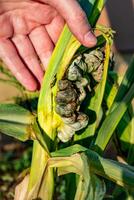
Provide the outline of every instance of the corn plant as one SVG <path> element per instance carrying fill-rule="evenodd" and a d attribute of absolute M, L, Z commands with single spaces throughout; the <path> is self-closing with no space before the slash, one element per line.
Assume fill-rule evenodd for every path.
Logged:
<path fill-rule="evenodd" d="M 97 45 L 93 48 L 84 48 L 71 33 L 66 25 L 58 42 L 52 56 L 43 80 L 42 87 L 40 92 L 31 93 L 24 90 L 11 75 L 1 67 L 1 72 L 5 73 L 13 84 L 20 88 L 23 94 L 23 98 L 18 100 L 16 104 L 0 104 L 0 131 L 8 135 L 16 138 L 22 141 L 33 140 L 33 151 L 31 167 L 22 175 L 23 179 L 16 189 L 15 200 L 21 199 L 26 200 L 38 199 L 47 200 L 55 199 L 58 194 L 57 199 L 78 200 L 99 200 L 107 198 L 112 198 L 116 199 L 123 194 L 126 199 L 132 199 L 134 188 L 134 169 L 133 167 L 134 161 L 133 157 L 134 153 L 133 141 L 134 135 L 134 126 L 132 106 L 131 104 L 134 93 L 134 58 L 121 82 L 119 83 L 117 74 L 112 69 L 113 63 L 111 49 L 114 31 L 108 28 L 96 24 L 98 18 L 105 3 L 105 0 L 79 0 L 79 2 L 86 13 L 95 33 L 97 32 Z M 118 160 L 107 159 L 107 148 L 112 143 L 115 150 L 118 146 L 117 153 Z M 123 142 L 127 136 L 128 145 L 126 147 Z M 107 191 L 110 184 L 112 188 L 110 194 Z M 124 162 L 117 161 L 122 158 Z M 124 151 L 125 157 L 121 158 Z"/>

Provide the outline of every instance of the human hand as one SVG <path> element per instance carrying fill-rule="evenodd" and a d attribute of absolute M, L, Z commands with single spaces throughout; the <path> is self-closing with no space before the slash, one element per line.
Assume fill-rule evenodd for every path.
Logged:
<path fill-rule="evenodd" d="M 45 70 L 55 45 L 66 21 L 69 27 L 72 32 L 83 45 L 90 47 L 94 46 L 96 43 L 96 39 L 91 30 L 91 28 L 84 13 L 80 7 L 76 0 L 42 0 L 38 1 L 34 0 L 0 0 L 0 58 L 3 60 L 10 70 L 26 89 L 33 91 L 38 88 L 38 83 L 41 83 L 44 73 L 41 67 L 40 62 L 41 62 Z"/>

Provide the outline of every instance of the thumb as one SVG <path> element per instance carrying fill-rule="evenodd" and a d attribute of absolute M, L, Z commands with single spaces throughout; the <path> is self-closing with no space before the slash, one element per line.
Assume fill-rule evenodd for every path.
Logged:
<path fill-rule="evenodd" d="M 91 29 L 90 23 L 89 25 L 85 12 L 82 9 L 79 4 L 76 0 L 46 0 L 47 3 L 56 8 L 56 9 L 66 21 L 69 27 L 72 32 L 76 37 L 84 46 L 91 47 L 95 45 L 97 41 L 96 38 L 93 33 Z"/>

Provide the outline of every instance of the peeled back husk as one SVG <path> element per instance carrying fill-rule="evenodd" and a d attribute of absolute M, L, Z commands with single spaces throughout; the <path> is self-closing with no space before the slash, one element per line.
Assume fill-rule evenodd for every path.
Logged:
<path fill-rule="evenodd" d="M 44 86 L 39 99 L 38 110 L 38 116 L 40 124 L 43 129 L 48 136 L 53 140 L 54 140 L 57 135 L 62 142 L 67 142 L 72 138 L 76 131 L 86 128 L 90 120 L 88 116 L 83 113 L 81 106 L 87 95 L 89 93 L 93 94 L 94 88 L 97 85 L 101 83 L 103 75 L 104 66 L 108 65 L 108 57 L 110 54 L 105 52 L 111 48 L 106 48 L 107 45 L 111 45 L 109 41 L 112 41 L 111 36 L 112 35 L 108 34 L 105 39 L 104 45 L 100 47 L 102 48 L 96 47 L 87 51 L 80 54 L 81 53 L 74 55 L 80 44 L 73 37 L 65 51 L 62 59 L 59 65 L 55 70 L 50 63 L 51 68 L 49 68 L 43 83 Z M 50 69 L 53 71 L 49 77 Z M 53 62 L 53 56 L 51 60 Z M 107 59 L 107 62 L 104 60 Z"/>

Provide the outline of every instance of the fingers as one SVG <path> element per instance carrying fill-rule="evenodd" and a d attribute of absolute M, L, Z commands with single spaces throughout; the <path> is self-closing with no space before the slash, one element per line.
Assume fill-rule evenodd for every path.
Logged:
<path fill-rule="evenodd" d="M 57 9 L 59 13 L 63 16 L 67 23 L 69 27 L 72 32 L 82 44 L 88 47 L 91 47 L 95 45 L 97 41 L 94 35 L 91 30 L 91 28 L 88 22 L 86 15 L 80 6 L 77 2 L 76 0 L 67 0 L 69 1 L 63 0 L 44 0 L 49 4 L 50 4 Z"/>
<path fill-rule="evenodd" d="M 56 44 L 61 33 L 63 29 L 65 22 L 63 18 L 59 15 L 57 15 L 52 21 L 51 23 L 45 26 L 47 31 L 51 38 L 54 43 L 55 44 Z"/>
<path fill-rule="evenodd" d="M 0 42 L 0 58 L 3 60 L 10 70 L 21 84 L 27 89 L 31 91 L 33 91 L 37 89 L 37 83 L 33 76 L 32 75 L 25 66 L 19 57 L 15 48 L 11 41 L 7 39 L 1 39 Z"/>
<path fill-rule="evenodd" d="M 27 66 L 37 79 L 41 84 L 43 77 L 43 71 L 41 67 L 40 63 L 33 47 L 32 44 L 27 36 L 21 35 L 17 35 L 13 37 L 12 40 L 14 43 L 19 53 L 19 54 L 26 64 Z"/>
<path fill-rule="evenodd" d="M 45 70 L 47 66 L 51 56 L 52 52 L 54 48 L 54 44 L 53 43 L 44 26 L 41 26 L 37 28 L 32 31 L 29 35 L 29 36 L 36 51 L 43 65 L 43 66 Z"/>
<path fill-rule="evenodd" d="M 44 4 L 38 3 L 34 2 L 36 3 L 27 2 L 27 8 L 25 13 L 24 13 L 26 18 L 31 21 L 34 21 L 39 23 L 40 24 L 48 24 L 52 21 L 55 16 L 57 16 L 57 11 L 52 6 Z"/>

